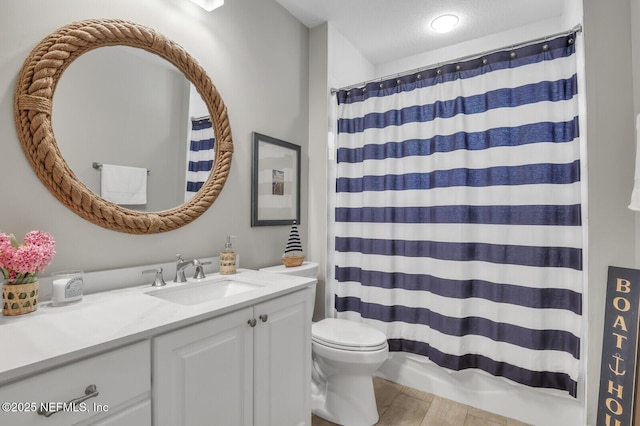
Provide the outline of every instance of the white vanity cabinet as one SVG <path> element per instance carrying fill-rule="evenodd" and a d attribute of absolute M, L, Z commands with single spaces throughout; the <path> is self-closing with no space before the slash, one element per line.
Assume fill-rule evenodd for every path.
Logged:
<path fill-rule="evenodd" d="M 151 415 L 150 344 L 147 340 L 68 364 L 0 387 L 0 403 L 4 404 L 0 413 L 0 425 L 20 426 L 24 425 L 35 426 L 39 425 L 54 426 L 85 425 L 118 426 L 151 425 Z M 46 410 L 56 411 L 46 416 Z M 76 404 L 70 404 L 71 400 L 76 400 Z"/>
<path fill-rule="evenodd" d="M 310 425 L 311 325 L 313 288 L 307 288 L 153 338 L 153 378 L 154 426 L 232 425 L 237 426 L 263 425 L 278 426 Z"/>

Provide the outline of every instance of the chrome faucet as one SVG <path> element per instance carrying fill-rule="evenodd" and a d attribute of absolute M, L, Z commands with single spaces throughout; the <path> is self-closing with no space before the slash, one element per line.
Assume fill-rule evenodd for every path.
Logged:
<path fill-rule="evenodd" d="M 185 275 L 185 269 L 194 263 L 193 259 L 188 261 L 183 260 L 181 254 L 177 254 L 176 271 L 174 279 L 174 282 L 179 283 L 183 283 L 187 281 Z"/>

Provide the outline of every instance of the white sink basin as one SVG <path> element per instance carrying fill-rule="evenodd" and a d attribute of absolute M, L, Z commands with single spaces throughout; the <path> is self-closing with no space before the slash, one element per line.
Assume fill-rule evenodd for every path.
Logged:
<path fill-rule="evenodd" d="M 216 278 L 203 281 L 185 283 L 175 287 L 161 289 L 148 292 L 145 294 L 183 305 L 194 305 L 235 295 L 263 287 L 262 284 L 253 283 L 225 278 Z"/>

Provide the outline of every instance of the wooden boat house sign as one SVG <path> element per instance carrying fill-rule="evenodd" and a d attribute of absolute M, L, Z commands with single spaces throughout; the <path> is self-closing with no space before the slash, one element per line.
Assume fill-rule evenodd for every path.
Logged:
<path fill-rule="evenodd" d="M 640 271 L 631 269 L 610 266 L 608 273 L 602 357 L 597 422 L 597 426 L 630 426 L 634 424 L 637 364 L 638 332 L 638 314 L 640 291 Z"/>

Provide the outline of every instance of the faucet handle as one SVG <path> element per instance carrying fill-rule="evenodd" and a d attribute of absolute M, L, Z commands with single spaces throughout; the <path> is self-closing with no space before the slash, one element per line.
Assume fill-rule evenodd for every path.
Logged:
<path fill-rule="evenodd" d="M 211 261 L 207 262 L 202 262 L 197 259 L 194 259 L 192 264 L 196 266 L 195 273 L 193 278 L 196 279 L 201 279 L 206 278 L 203 267 L 204 265 L 208 265 L 212 263 Z"/>
<path fill-rule="evenodd" d="M 163 277 L 163 267 L 147 270 L 142 271 L 142 274 L 155 272 L 156 273 L 154 281 L 151 285 L 155 287 L 165 286 L 166 284 Z"/>

